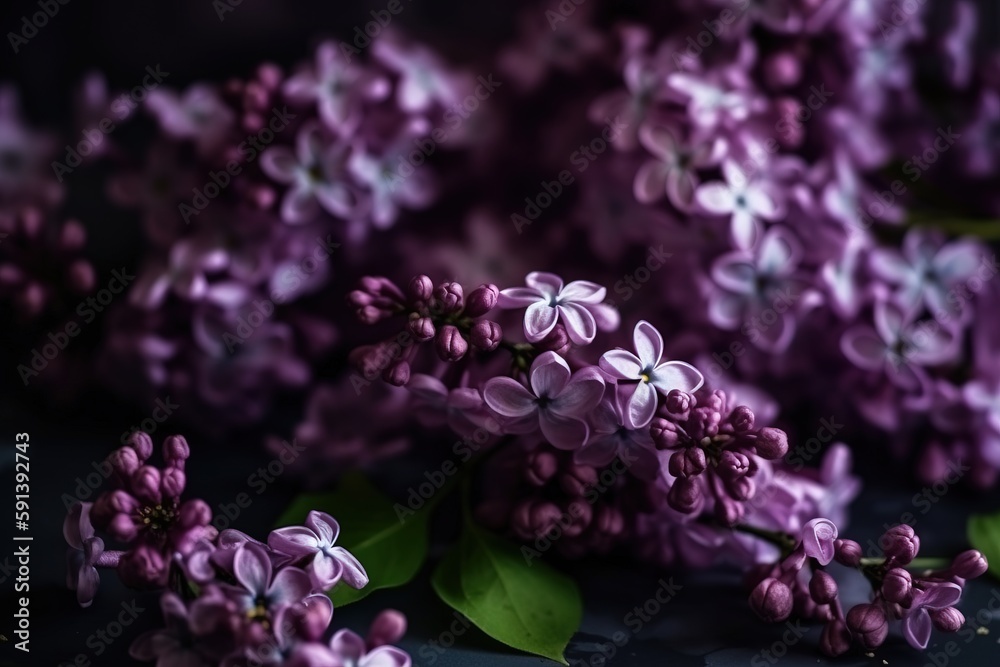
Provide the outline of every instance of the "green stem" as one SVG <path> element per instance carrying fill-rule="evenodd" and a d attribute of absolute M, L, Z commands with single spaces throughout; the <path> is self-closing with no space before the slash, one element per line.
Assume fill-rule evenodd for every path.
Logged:
<path fill-rule="evenodd" d="M 946 558 L 927 557 L 925 558 L 916 558 L 907 565 L 905 569 L 917 570 L 921 571 L 926 570 L 933 570 L 944 569 L 950 564 L 950 560 Z M 884 557 L 863 557 L 860 563 L 862 567 L 872 567 L 880 565 L 884 562 Z"/>
<path fill-rule="evenodd" d="M 765 529 L 747 524 L 737 524 L 731 528 L 736 531 L 752 535 L 770 543 L 780 548 L 782 553 L 784 557 L 796 548 L 797 541 L 794 537 L 784 532 Z"/>

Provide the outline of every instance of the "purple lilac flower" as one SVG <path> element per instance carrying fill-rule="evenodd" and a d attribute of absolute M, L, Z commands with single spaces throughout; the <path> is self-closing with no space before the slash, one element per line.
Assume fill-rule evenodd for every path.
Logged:
<path fill-rule="evenodd" d="M 725 151 L 725 141 L 719 137 L 709 138 L 696 137 L 687 145 L 681 143 L 677 137 L 677 131 L 663 126 L 643 125 L 638 132 L 639 142 L 657 159 L 644 163 L 636 174 L 633 188 L 635 196 L 640 202 L 653 203 L 666 194 L 672 204 L 684 212 L 691 209 L 701 182 L 696 171 L 717 165 Z"/>
<path fill-rule="evenodd" d="M 532 431 L 535 424 L 550 443 L 561 449 L 577 449 L 585 443 L 589 434 L 589 428 L 583 417 L 598 404 L 605 391 L 605 380 L 596 368 L 589 367 L 573 373 L 565 360 L 552 351 L 540 354 L 532 364 L 529 373 L 530 389 L 510 377 L 491 378 L 483 387 L 483 398 L 489 407 L 504 417 L 516 419 L 518 423 L 508 425 L 506 430 L 518 431 L 526 427 Z"/>
<path fill-rule="evenodd" d="M 157 118 L 165 134 L 178 139 L 188 139 L 194 141 L 201 153 L 208 154 L 219 147 L 234 124 L 235 114 L 223 101 L 213 87 L 205 84 L 194 84 L 182 96 L 162 88 L 157 88 L 150 91 L 146 99 L 146 107 Z"/>
<path fill-rule="evenodd" d="M 341 578 L 353 588 L 359 589 L 368 584 L 368 576 L 360 562 L 344 548 L 334 545 L 340 530 L 339 524 L 329 515 L 322 512 L 312 511 L 307 515 L 305 526 L 295 526 L 277 529 L 269 535 L 268 544 L 274 550 L 291 556 L 297 559 L 307 559 L 309 572 L 316 587 L 326 589 L 332 588 Z"/>
<path fill-rule="evenodd" d="M 652 420 L 658 404 L 657 393 L 665 396 L 675 389 L 689 394 L 697 391 L 704 382 L 704 378 L 698 370 L 686 362 L 678 361 L 661 361 L 663 356 L 663 340 L 656 328 L 646 321 L 640 321 L 635 326 L 633 336 L 635 354 L 619 348 L 605 353 L 600 360 L 600 367 L 619 382 L 619 389 L 624 388 L 620 381 L 637 381 L 628 399 L 625 415 L 628 424 L 635 428 L 646 426 Z"/>
<path fill-rule="evenodd" d="M 785 214 L 780 202 L 772 193 L 772 188 L 759 178 L 748 177 L 734 161 L 724 160 L 721 167 L 726 182 L 714 181 L 699 186 L 695 193 L 695 200 L 705 211 L 717 215 L 727 215 L 731 217 L 731 233 L 734 244 L 740 249 L 750 250 L 757 244 L 761 234 L 761 220 L 775 221 Z"/>
<path fill-rule="evenodd" d="M 511 288 L 500 291 L 499 307 L 507 309 L 527 307 L 524 322 L 525 337 L 532 342 L 538 342 L 547 336 L 561 319 L 571 339 L 576 345 L 587 345 L 593 341 L 598 330 L 615 330 L 619 322 L 617 311 L 603 304 L 607 289 L 589 281 L 573 281 L 567 285 L 555 274 L 533 271 L 526 276 L 527 287 Z"/>

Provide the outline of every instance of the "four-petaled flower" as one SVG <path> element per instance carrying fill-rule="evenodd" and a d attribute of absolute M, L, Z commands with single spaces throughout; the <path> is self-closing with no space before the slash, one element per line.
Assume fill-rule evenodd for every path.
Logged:
<path fill-rule="evenodd" d="M 588 367 L 573 374 L 565 360 L 554 352 L 548 351 L 536 358 L 529 372 L 530 390 L 512 378 L 498 377 L 490 379 L 483 388 L 483 397 L 488 406 L 501 415 L 519 420 L 507 426 L 508 432 L 529 432 L 537 426 L 548 441 L 555 447 L 566 450 L 580 448 L 589 436 L 589 427 L 582 417 L 599 403 L 604 393 L 605 382 L 598 368 Z"/>
<path fill-rule="evenodd" d="M 657 391 L 666 396 L 673 388 L 691 394 L 702 386 L 704 378 L 698 370 L 688 363 L 679 361 L 661 361 L 663 350 L 663 341 L 659 332 L 647 321 L 639 321 L 634 329 L 633 338 L 635 354 L 621 348 L 604 353 L 599 362 L 602 369 L 618 380 L 638 381 L 628 400 L 624 418 L 633 429 L 647 425 L 652 420 L 658 404 Z"/>
<path fill-rule="evenodd" d="M 532 272 L 526 276 L 527 287 L 507 288 L 500 293 L 498 304 L 501 308 L 514 308 L 527 307 L 524 322 L 524 332 L 527 339 L 532 342 L 540 341 L 552 331 L 558 321 L 562 321 L 572 342 L 578 345 L 586 345 L 594 340 L 597 330 L 612 330 L 617 327 L 619 320 L 617 311 L 603 303 L 607 289 L 589 281 L 574 281 L 566 285 L 557 275 L 541 272 Z"/>
<path fill-rule="evenodd" d="M 959 601 L 963 589 L 957 584 L 949 582 L 942 582 L 927 585 L 924 590 L 915 591 L 911 604 L 903 618 L 902 628 L 903 634 L 909 644 L 915 648 L 923 649 L 927 647 L 932 629 L 932 622 L 930 611 L 941 610 L 952 606 Z"/>
<path fill-rule="evenodd" d="M 356 589 L 363 588 L 368 582 L 368 575 L 359 561 L 348 551 L 342 547 L 334 546 L 340 531 L 339 525 L 335 519 L 324 512 L 310 511 L 303 526 L 294 526 L 277 529 L 271 532 L 268 539 L 268 545 L 277 552 L 287 554 L 296 558 L 311 557 L 311 566 L 310 573 L 317 587 L 329 589 L 342 578 L 347 584 Z"/>
<path fill-rule="evenodd" d="M 783 210 L 776 198 L 771 194 L 768 185 L 760 179 L 751 178 L 744 174 L 736 162 L 726 159 L 722 164 L 722 170 L 725 182 L 715 181 L 700 185 L 695 194 L 696 201 L 705 211 L 717 215 L 731 215 L 731 236 L 736 247 L 746 250 L 751 249 L 758 241 L 760 234 L 760 219 L 774 221 L 783 216 Z"/>

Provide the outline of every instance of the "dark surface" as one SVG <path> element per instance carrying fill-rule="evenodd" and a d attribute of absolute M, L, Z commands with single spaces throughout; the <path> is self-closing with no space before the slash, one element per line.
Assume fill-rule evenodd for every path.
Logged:
<path fill-rule="evenodd" d="M 818 650 L 819 627 L 808 628 L 800 639 L 784 625 L 768 626 L 758 621 L 746 606 L 746 595 L 736 572 L 655 572 L 620 563 L 590 563 L 572 565 L 583 590 L 586 611 L 582 626 L 565 653 L 571 664 L 636 666 L 679 665 L 860 665 L 922 666 L 954 640 L 960 652 L 950 665 L 1000 665 L 1000 622 L 987 623 L 990 634 L 946 636 L 936 631 L 927 655 L 912 649 L 895 633 L 873 659 L 857 651 L 836 661 L 824 659 Z M 60 528 L 64 511 L 61 495 L 75 495 L 76 478 L 114 447 L 120 430 L 92 425 L 83 433 L 90 418 L 55 429 L 43 419 L 12 415 L 7 404 L 0 418 L 0 439 L 4 463 L 1 488 L 10 489 L 13 432 L 31 433 L 32 481 L 32 533 L 31 609 L 33 618 L 30 662 L 7 642 L 0 650 L 0 657 L 17 665 L 54 666 L 83 653 L 96 666 L 134 664 L 127 656 L 127 646 L 142 630 L 155 627 L 160 619 L 155 594 L 130 592 L 118 583 L 113 572 L 105 572 L 97 600 L 90 609 L 78 609 L 73 594 L 64 588 L 64 548 Z M 362 602 L 336 610 L 333 625 L 364 633 L 370 620 L 384 607 L 398 608 L 408 616 L 411 626 L 401 646 L 412 653 L 415 667 L 538 665 L 555 663 L 519 653 L 464 625 L 431 591 L 427 568 L 404 589 L 379 591 Z M 847 533 L 863 543 L 878 537 L 884 523 L 895 523 L 904 512 L 913 512 L 923 544 L 921 556 L 951 555 L 965 547 L 964 524 L 969 512 L 996 509 L 998 503 L 969 495 L 961 488 L 950 489 L 934 506 L 910 504 L 913 493 L 921 491 L 882 474 L 880 482 L 888 488 L 867 491 L 853 507 L 854 522 Z M 254 449 L 224 449 L 202 438 L 192 438 L 193 456 L 188 466 L 188 497 L 203 496 L 214 508 L 249 489 L 246 478 L 271 457 Z M 239 529 L 263 538 L 297 489 L 287 474 L 261 493 L 233 524 Z M 144 611 L 101 656 L 95 656 L 96 639 L 87 639 L 114 620 L 133 599 Z M 1000 587 L 986 579 L 970 583 L 960 607 L 972 624 L 994 595 L 1000 609 Z M 674 598 L 640 626 L 629 613 L 655 595 L 663 578 L 682 586 Z M 0 632 L 11 638 L 12 578 L 0 583 Z M 865 584 L 851 572 L 842 581 L 844 601 L 849 604 L 865 596 Z M 614 637 L 621 645 L 606 664 L 600 661 L 602 647 L 610 645 Z M 421 468 L 399 464 L 391 472 L 405 479 Z M 1 557 L 11 553 L 8 529 L 0 535 Z M 461 631 L 447 651 L 434 648 L 452 643 L 450 628 Z M 445 545 L 438 543 L 434 550 L 438 556 Z"/>

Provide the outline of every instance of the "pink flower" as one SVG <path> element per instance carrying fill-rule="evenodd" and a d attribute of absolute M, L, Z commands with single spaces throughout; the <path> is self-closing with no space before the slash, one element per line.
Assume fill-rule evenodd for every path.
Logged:
<path fill-rule="evenodd" d="M 649 322 L 641 321 L 636 324 L 633 335 L 635 354 L 619 348 L 605 353 L 600 360 L 600 367 L 616 379 L 638 381 L 628 401 L 625 421 L 633 428 L 639 428 L 648 424 L 654 416 L 658 404 L 657 391 L 665 396 L 674 389 L 687 393 L 692 393 L 701 387 L 704 382 L 702 374 L 689 363 L 678 361 L 661 361 L 663 353 L 663 338 Z"/>
<path fill-rule="evenodd" d="M 544 436 L 552 445 L 561 449 L 577 449 L 585 443 L 589 434 L 589 427 L 581 417 L 598 405 L 604 393 L 605 381 L 597 367 L 588 367 L 573 374 L 565 360 L 554 352 L 548 351 L 536 358 L 530 369 L 530 390 L 512 378 L 498 377 L 490 379 L 483 388 L 483 397 L 489 407 L 503 416 L 518 419 L 520 423 L 531 424 L 536 420 Z"/>
<path fill-rule="evenodd" d="M 540 341 L 551 332 L 557 322 L 561 319 L 572 341 L 579 346 L 591 343 L 596 335 L 597 329 L 610 330 L 617 328 L 619 321 L 617 310 L 603 304 L 606 294 L 605 288 L 588 281 L 574 281 L 564 286 L 562 279 L 552 273 L 532 272 L 526 278 L 527 287 L 509 288 L 501 291 L 498 305 L 502 308 L 518 308 L 527 306 L 524 323 L 524 332 L 527 339 L 532 342 Z"/>

